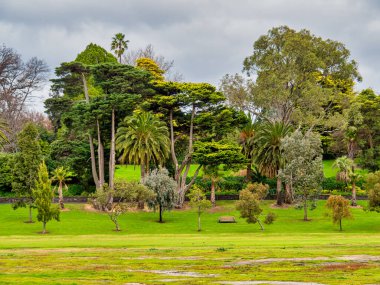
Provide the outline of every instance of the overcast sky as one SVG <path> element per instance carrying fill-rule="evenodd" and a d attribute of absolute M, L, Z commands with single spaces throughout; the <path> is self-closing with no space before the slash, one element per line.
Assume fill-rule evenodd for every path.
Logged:
<path fill-rule="evenodd" d="M 286 25 L 297 30 L 304 28 L 311 30 L 315 35 L 343 42 L 351 52 L 352 58 L 358 62 L 363 82 L 357 85 L 356 90 L 371 87 L 380 93 L 380 84 L 377 73 L 380 66 L 380 1 L 372 0 L 317 0 L 313 1 L 301 0 L 172 0 L 35 0 L 0 0 L 0 43 L 15 49 L 26 59 L 35 56 L 45 60 L 52 71 L 62 62 L 71 60 L 91 42 L 98 44 L 109 50 L 112 36 L 119 32 L 124 33 L 129 41 L 129 49 L 134 50 L 152 43 L 157 53 L 175 61 L 175 69 L 183 74 L 186 81 L 207 82 L 217 85 L 223 74 L 241 72 L 243 59 L 252 53 L 252 43 L 274 26 Z M 48 96 L 48 88 L 38 93 L 39 98 L 34 104 L 41 109 L 43 98 Z"/>

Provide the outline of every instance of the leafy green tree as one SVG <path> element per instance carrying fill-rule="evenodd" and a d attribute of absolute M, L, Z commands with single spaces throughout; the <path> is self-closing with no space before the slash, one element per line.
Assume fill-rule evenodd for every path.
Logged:
<path fill-rule="evenodd" d="M 136 60 L 136 67 L 147 71 L 152 74 L 152 75 L 155 80 L 162 81 L 164 80 L 164 75 L 165 71 L 161 69 L 160 68 L 155 61 L 149 58 L 140 58 Z"/>
<path fill-rule="evenodd" d="M 171 210 L 175 206 L 177 198 L 176 187 L 176 182 L 168 175 L 168 171 L 163 168 L 159 169 L 156 169 L 152 171 L 146 179 L 144 183 L 146 186 L 156 194 L 155 198 L 149 201 L 147 205 L 155 210 L 158 208 L 159 212 L 159 222 L 163 224 L 163 212 L 167 210 Z"/>
<path fill-rule="evenodd" d="M 35 188 L 36 180 L 35 180 L 38 175 L 39 170 L 39 166 L 42 160 L 42 155 L 39 140 L 39 136 L 38 131 L 35 125 L 29 122 L 18 135 L 17 138 L 17 144 L 19 151 L 15 156 L 12 174 L 13 178 L 12 189 L 18 199 L 13 205 L 14 210 L 16 208 L 29 206 L 29 223 L 33 222 L 32 217 L 32 209 L 34 206 L 35 199 L 33 195 L 33 189 Z"/>
<path fill-rule="evenodd" d="M 279 176 L 284 178 L 287 183 L 291 184 L 297 198 L 302 206 L 304 213 L 304 221 L 308 221 L 308 202 L 310 201 L 315 202 L 320 193 L 321 184 L 323 179 L 322 150 L 320 136 L 321 135 L 312 133 L 310 129 L 304 134 L 299 129 L 282 140 L 281 147 L 284 159 L 286 163 L 280 172 Z M 314 208 L 315 203 L 311 204 Z"/>
<path fill-rule="evenodd" d="M 240 212 L 242 218 L 246 218 L 248 223 L 258 223 L 262 231 L 264 229 L 260 219 L 260 216 L 263 210 L 260 206 L 260 201 L 266 196 L 268 192 L 269 186 L 266 184 L 252 183 L 254 184 L 248 184 L 246 188 L 242 190 L 239 194 L 239 200 L 236 205 L 236 209 Z M 273 214 L 269 213 L 265 219 L 264 223 L 270 224 L 274 221 L 275 217 Z"/>
<path fill-rule="evenodd" d="M 129 163 L 141 165 L 141 179 L 143 182 L 149 171 L 150 162 L 153 162 L 157 165 L 162 165 L 165 160 L 168 156 L 170 147 L 169 134 L 168 129 L 164 122 L 160 121 L 155 115 L 149 112 L 143 112 L 139 113 L 135 113 L 134 116 L 125 118 L 123 124 L 119 128 L 117 132 L 116 145 L 116 149 L 120 151 L 121 154 L 120 159 L 123 163 L 127 161 Z"/>
<path fill-rule="evenodd" d="M 207 200 L 206 196 L 202 190 L 202 189 L 195 185 L 194 185 L 188 195 L 188 196 L 190 200 L 190 206 L 195 209 L 196 209 L 198 216 L 198 231 L 201 231 L 201 214 L 212 206 L 211 202 Z"/>
<path fill-rule="evenodd" d="M 371 211 L 375 211 L 380 212 L 380 171 L 376 171 L 376 172 L 368 174 L 365 181 L 365 189 L 366 189 L 368 193 L 369 203 L 369 208 Z"/>
<path fill-rule="evenodd" d="M 12 191 L 12 183 L 13 179 L 12 174 L 14 161 L 14 157 L 15 155 L 11 153 L 0 153 L 0 178 L 1 176 L 0 183 L 0 192 L 4 193 L 8 193 Z"/>
<path fill-rule="evenodd" d="M 165 118 L 170 130 L 170 151 L 172 160 L 174 167 L 174 178 L 177 183 L 178 201 L 178 206 L 182 207 L 186 193 L 192 186 L 199 172 L 201 165 L 197 168 L 191 180 L 186 182 L 192 161 L 193 145 L 195 138 L 210 139 L 210 131 L 220 131 L 217 129 L 222 129 L 224 133 L 229 130 L 223 126 L 224 121 L 224 117 L 219 117 L 220 121 L 217 121 L 212 128 L 202 128 L 198 119 L 202 117 L 203 123 L 212 121 L 215 115 L 226 113 L 216 107 L 221 105 L 226 100 L 222 93 L 216 91 L 215 87 L 206 83 L 183 83 L 175 82 L 155 81 L 154 86 L 157 93 L 149 102 L 149 109 L 159 113 Z M 237 126 L 232 122 L 233 118 L 228 125 Z"/>
<path fill-rule="evenodd" d="M 63 194 L 63 187 L 67 188 L 66 181 L 69 181 L 73 175 L 73 173 L 68 169 L 62 166 L 55 169 L 52 174 L 53 174 L 52 181 L 56 181 L 59 183 L 58 184 L 59 204 L 61 209 L 64 209 Z"/>
<path fill-rule="evenodd" d="M 354 80 L 361 80 L 356 62 L 350 59 L 350 53 L 343 44 L 329 39 L 325 40 L 305 30 L 296 31 L 286 26 L 271 28 L 266 35 L 260 36 L 253 46 L 253 53 L 244 59 L 244 70 L 249 75 L 255 75 L 252 89 L 254 105 L 260 110 L 260 116 L 273 119 L 288 124 L 313 126 L 317 124 L 322 124 L 330 113 L 332 106 L 331 102 L 335 102 L 342 93 L 338 84 L 325 84 L 330 81 L 347 83 L 351 86 Z"/>
<path fill-rule="evenodd" d="M 255 138 L 255 144 L 256 146 L 253 153 L 254 157 L 254 161 L 258 167 L 261 173 L 266 176 L 272 178 L 277 177 L 277 205 L 282 205 L 281 190 L 281 186 L 282 184 L 281 177 L 278 175 L 280 170 L 284 165 L 285 161 L 281 147 L 281 142 L 286 136 L 290 134 L 292 129 L 291 126 L 281 122 L 273 122 L 267 121 L 260 125 Z"/>
<path fill-rule="evenodd" d="M 354 102 L 359 105 L 359 110 L 362 117 L 361 125 L 358 127 L 358 132 L 360 151 L 358 155 L 359 159 L 359 164 L 363 167 L 375 171 L 380 169 L 380 96 L 371 89 L 366 89 L 361 92 L 355 97 Z"/>
<path fill-rule="evenodd" d="M 121 33 L 117 33 L 112 39 L 111 46 L 111 50 L 114 50 L 115 54 L 118 58 L 119 59 L 119 63 L 121 63 L 121 57 L 124 53 L 128 47 L 128 44 L 129 40 L 125 40 L 125 35 Z"/>
<path fill-rule="evenodd" d="M 205 174 L 211 179 L 211 202 L 215 207 L 215 184 L 219 177 L 219 166 L 223 165 L 225 169 L 230 169 L 242 164 L 246 162 L 245 158 L 241 151 L 241 147 L 237 145 L 219 142 L 202 142 L 198 141 L 194 143 L 194 148 L 193 159 L 202 166 L 204 167 Z"/>
<path fill-rule="evenodd" d="M 116 231 L 120 231 L 119 217 L 123 214 L 128 211 L 128 207 L 132 205 L 137 202 L 144 202 L 155 198 L 155 194 L 144 185 L 136 182 L 116 182 L 114 189 L 110 188 L 106 183 L 103 187 L 97 189 L 95 193 L 91 197 L 91 202 L 96 209 L 101 209 L 106 212 L 113 223 L 114 223 Z M 110 205 L 109 200 L 110 196 L 114 197 L 113 201 Z"/>
<path fill-rule="evenodd" d="M 38 178 L 35 183 L 33 190 L 33 195 L 35 198 L 35 207 L 38 209 L 37 220 L 43 223 L 43 229 L 42 233 L 45 234 L 46 232 L 46 223 L 53 219 L 59 221 L 59 217 L 60 213 L 58 206 L 51 206 L 53 197 L 54 199 L 54 194 L 51 188 L 51 181 L 48 176 L 47 166 L 43 160 L 39 167 L 38 174 Z"/>
<path fill-rule="evenodd" d="M 339 224 L 340 230 L 341 232 L 342 230 L 342 219 L 345 218 L 352 218 L 352 216 L 349 205 L 349 200 L 348 200 L 343 197 L 339 195 L 331 195 L 328 199 L 326 205 L 327 208 L 331 210 L 332 218 L 334 224 Z"/>
<path fill-rule="evenodd" d="M 79 62 L 86 65 L 93 65 L 102 63 L 107 62 L 113 63 L 117 63 L 117 59 L 110 53 L 108 52 L 102 47 L 98 45 L 91 43 L 85 48 L 85 50 L 78 54 L 75 60 L 77 62 Z"/>

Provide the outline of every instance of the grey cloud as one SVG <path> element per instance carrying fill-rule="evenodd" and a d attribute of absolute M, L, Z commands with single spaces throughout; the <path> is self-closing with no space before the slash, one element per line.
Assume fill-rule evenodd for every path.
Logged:
<path fill-rule="evenodd" d="M 357 61 L 364 80 L 357 88 L 373 87 L 376 91 L 380 92 L 380 83 L 377 78 L 377 68 L 380 64 L 378 49 L 380 42 L 380 21 L 378 17 L 380 6 L 380 1 L 330 0 L 311 1 L 297 0 L 271 0 L 261 1 L 239 0 L 159 0 L 155 1 L 133 0 L 114 0 L 104 1 L 82 0 L 36 0 L 30 1 L 14 0 L 10 1 L 0 0 L 0 42 L 19 51 L 25 58 L 37 56 L 46 60 L 52 69 L 64 61 L 72 60 L 89 42 L 94 42 L 108 49 L 112 35 L 122 31 L 130 41 L 130 48 L 135 49 L 152 43 L 157 51 L 169 59 L 174 59 L 177 70 L 184 74 L 186 80 L 197 81 L 207 81 L 217 85 L 221 77 L 226 73 L 241 72 L 243 59 L 251 53 L 253 42 L 261 35 L 265 34 L 272 26 L 287 25 L 296 29 L 305 28 L 324 38 L 329 38 L 343 42 L 352 53 L 352 58 Z"/>

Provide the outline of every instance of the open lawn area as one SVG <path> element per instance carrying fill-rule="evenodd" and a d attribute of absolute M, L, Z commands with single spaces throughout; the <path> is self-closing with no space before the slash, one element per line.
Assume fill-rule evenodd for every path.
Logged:
<path fill-rule="evenodd" d="M 113 225 L 106 214 L 86 210 L 83 204 L 67 205 L 69 211 L 61 212 L 61 222 L 51 222 L 46 226 L 50 234 L 42 235 L 38 233 L 41 229 L 41 223 L 28 224 L 22 223 L 28 217 L 25 209 L 13 211 L 10 205 L 0 205 L 0 284 L 167 284 L 344 284 L 380 284 L 380 213 L 366 212 L 359 208 L 352 209 L 355 219 L 343 222 L 343 232 L 339 232 L 337 228 L 325 214 L 324 201 L 320 201 L 316 210 L 310 212 L 311 221 L 306 222 L 302 221 L 302 212 L 293 208 L 271 209 L 271 201 L 265 201 L 265 212 L 272 211 L 276 213 L 278 218 L 273 225 L 265 226 L 265 231 L 261 232 L 257 224 L 247 224 L 234 209 L 234 202 L 219 201 L 218 206 L 202 216 L 203 232 L 196 232 L 196 214 L 190 210 L 175 210 L 164 214 L 165 223 L 161 224 L 157 222 L 158 214 L 153 212 L 130 212 L 120 218 L 122 232 L 113 232 Z M 216 222 L 220 215 L 234 215 L 237 219 L 237 224 L 220 224 Z M 272 281 L 281 281 L 286 283 L 272 283 Z M 292 281 L 310 283 L 288 283 Z M 252 281 L 264 281 L 258 283 Z"/>

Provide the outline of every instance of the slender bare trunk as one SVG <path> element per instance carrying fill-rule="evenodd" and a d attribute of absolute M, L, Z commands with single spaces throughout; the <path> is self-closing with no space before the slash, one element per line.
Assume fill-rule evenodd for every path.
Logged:
<path fill-rule="evenodd" d="M 285 203 L 288 204 L 292 204 L 293 202 L 293 197 L 291 187 L 292 186 L 288 183 L 286 183 L 285 186 Z"/>
<path fill-rule="evenodd" d="M 33 206 L 29 205 L 29 223 L 33 223 L 32 216 L 32 207 Z"/>
<path fill-rule="evenodd" d="M 282 205 L 281 189 L 282 187 L 281 188 L 282 183 L 281 179 L 278 175 L 277 177 L 277 184 L 276 195 L 277 195 L 276 199 L 277 201 L 277 205 Z"/>
<path fill-rule="evenodd" d="M 112 112 L 111 132 L 111 144 L 110 148 L 109 167 L 109 185 L 111 189 L 114 189 L 114 177 L 116 160 L 115 155 L 116 157 L 115 144 L 115 110 L 113 107 Z"/>
<path fill-rule="evenodd" d="M 59 197 L 59 204 L 61 209 L 64 209 L 63 195 L 62 190 L 63 186 L 62 183 L 63 185 L 62 181 L 59 181 L 58 193 Z"/>
<path fill-rule="evenodd" d="M 356 188 L 356 184 L 355 177 L 352 177 L 351 181 L 352 185 L 352 196 L 351 205 L 353 206 L 357 206 Z M 355 171 L 355 167 L 356 166 L 352 165 L 352 172 L 354 175 Z"/>
<path fill-rule="evenodd" d="M 307 200 L 305 197 L 304 200 L 305 198 L 303 206 L 304 212 L 304 221 L 308 221 L 307 205 Z"/>
<path fill-rule="evenodd" d="M 247 165 L 246 172 L 246 179 L 245 177 L 246 182 L 247 182 L 251 181 L 252 175 L 252 170 L 251 163 L 250 161 Z"/>
<path fill-rule="evenodd" d="M 213 207 L 217 206 L 216 205 L 215 192 L 215 183 L 214 179 L 211 179 L 211 195 L 210 199 Z"/>
<path fill-rule="evenodd" d="M 42 234 L 46 234 L 46 222 L 43 222 L 43 229 Z"/>
<path fill-rule="evenodd" d="M 198 209 L 198 231 L 201 231 L 201 217 L 200 206 Z"/>
<path fill-rule="evenodd" d="M 96 160 L 94 147 L 92 135 L 89 132 L 88 137 L 89 135 L 89 139 L 91 158 L 91 162 L 92 174 L 94 182 L 96 186 L 96 188 L 99 188 L 99 179 L 96 167 Z M 84 93 L 86 102 L 88 105 L 90 101 L 88 90 L 87 83 L 84 73 L 81 73 L 82 80 Z"/>
<path fill-rule="evenodd" d="M 97 118 L 96 123 L 97 123 L 98 141 L 98 159 L 99 177 L 99 187 L 102 187 L 104 184 L 104 148 L 101 139 L 101 133 L 100 128 L 99 121 Z"/>
<path fill-rule="evenodd" d="M 160 204 L 159 209 L 159 222 L 162 223 L 163 222 L 162 213 L 162 207 Z"/>
<path fill-rule="evenodd" d="M 98 176 L 96 163 L 95 152 L 94 148 L 93 139 L 91 134 L 88 135 L 89 137 L 90 150 L 91 156 L 91 163 L 92 173 L 93 179 L 97 189 L 99 188 L 99 180 Z"/>
<path fill-rule="evenodd" d="M 257 219 L 259 225 L 262 231 L 264 231 L 264 228 L 260 220 L 261 219 Z"/>
<path fill-rule="evenodd" d="M 339 220 L 340 231 L 342 231 L 342 219 Z"/>

